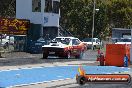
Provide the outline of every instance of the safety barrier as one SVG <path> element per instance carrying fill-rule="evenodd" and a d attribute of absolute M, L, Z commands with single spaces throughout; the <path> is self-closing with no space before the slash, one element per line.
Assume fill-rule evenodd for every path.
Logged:
<path fill-rule="evenodd" d="M 110 66 L 123 66 L 127 67 L 130 63 L 130 44 L 107 44 L 106 47 L 105 64 L 105 65 Z"/>

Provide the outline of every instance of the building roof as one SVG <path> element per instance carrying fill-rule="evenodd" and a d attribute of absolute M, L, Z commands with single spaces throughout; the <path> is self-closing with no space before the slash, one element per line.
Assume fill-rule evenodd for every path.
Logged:
<path fill-rule="evenodd" d="M 120 28 L 112 28 L 112 30 L 130 30 L 132 29 Z"/>

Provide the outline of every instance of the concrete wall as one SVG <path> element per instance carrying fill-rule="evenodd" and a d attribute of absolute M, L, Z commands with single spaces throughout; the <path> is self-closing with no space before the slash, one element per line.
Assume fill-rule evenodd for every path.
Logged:
<path fill-rule="evenodd" d="M 30 3 L 31 3 L 31 0 L 16 0 L 16 18 L 23 19 L 29 19 L 30 18 L 31 10 L 32 12 L 32 7 Z"/>
<path fill-rule="evenodd" d="M 51 13 L 46 13 L 44 12 L 45 4 L 45 0 L 41 0 L 41 12 L 32 12 L 32 0 L 16 0 L 16 18 L 21 19 L 26 19 L 30 20 L 31 23 L 37 24 L 41 24 L 46 27 L 50 26 L 54 26 L 59 27 L 59 23 L 60 13 L 59 14 Z M 57 0 L 55 0 L 53 0 L 55 1 Z M 61 0 L 58 0 L 59 1 Z"/>
<path fill-rule="evenodd" d="M 45 27 L 50 26 L 54 26 L 59 27 L 59 18 L 58 20 L 59 16 L 58 14 L 50 13 L 45 13 L 44 15 L 44 25 Z M 47 22 L 45 19 L 48 19 Z"/>

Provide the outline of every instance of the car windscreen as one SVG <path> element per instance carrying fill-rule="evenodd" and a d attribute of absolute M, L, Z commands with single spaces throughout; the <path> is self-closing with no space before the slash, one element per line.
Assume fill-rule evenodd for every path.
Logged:
<path fill-rule="evenodd" d="M 69 38 L 55 38 L 54 41 L 56 42 L 60 42 L 67 45 L 69 44 L 71 39 Z"/>

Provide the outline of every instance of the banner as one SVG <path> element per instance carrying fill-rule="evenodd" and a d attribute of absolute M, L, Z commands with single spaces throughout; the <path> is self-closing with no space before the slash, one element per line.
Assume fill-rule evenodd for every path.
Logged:
<path fill-rule="evenodd" d="M 27 34 L 27 30 L 28 30 L 30 26 L 30 22 L 31 21 L 22 19 L 10 18 L 0 18 L 0 33 L 3 34 L 7 34 L 20 35 L 26 35 Z"/>

